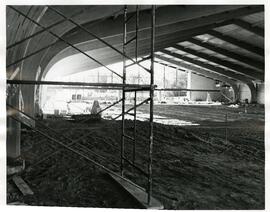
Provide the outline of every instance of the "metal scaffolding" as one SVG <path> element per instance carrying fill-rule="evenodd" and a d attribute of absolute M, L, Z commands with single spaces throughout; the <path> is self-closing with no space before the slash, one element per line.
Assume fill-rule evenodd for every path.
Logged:
<path fill-rule="evenodd" d="M 47 27 L 44 26 L 34 20 L 13 6 L 7 6 L 19 14 L 43 29 L 15 43 L 8 46 L 7 50 L 11 49 L 27 40 L 36 36 L 44 32 L 47 32 L 59 40 L 25 56 L 7 65 L 8 68 L 21 62 L 54 45 L 60 41 L 66 44 L 97 63 L 122 79 L 122 83 L 94 83 L 72 82 L 39 81 L 23 80 L 7 80 L 7 84 L 41 85 L 59 85 L 78 86 L 101 89 L 122 89 L 122 98 L 100 111 L 100 113 L 121 102 L 122 102 L 122 113 L 113 119 L 116 119 L 122 116 L 121 127 L 121 139 L 120 162 L 120 175 L 107 168 L 99 162 L 89 158 L 85 152 L 81 152 L 82 148 L 74 148 L 76 143 L 69 138 L 59 134 L 53 129 L 46 127 L 38 120 L 19 110 L 11 105 L 7 105 L 11 109 L 16 111 L 20 115 L 15 117 L 13 112 L 9 117 L 21 123 L 24 123 L 22 116 L 27 118 L 29 120 L 38 124 L 38 126 L 29 126 L 49 139 L 77 154 L 98 166 L 107 172 L 123 179 L 133 185 L 138 186 L 133 182 L 127 179 L 126 178 L 124 173 L 125 163 L 130 165 L 141 173 L 147 177 L 147 199 L 146 201 L 149 206 L 151 204 L 152 186 L 152 170 L 153 134 L 153 117 L 154 95 L 155 86 L 154 83 L 154 68 L 155 24 L 155 6 L 152 6 L 151 13 L 151 52 L 148 52 L 150 56 L 138 61 L 139 20 L 140 12 L 139 6 L 136 6 L 136 13 L 128 15 L 128 7 L 124 6 L 123 17 L 123 53 L 119 50 L 94 34 L 84 27 L 62 13 L 53 7 L 48 6 L 49 9 L 64 18 L 61 20 Z M 123 56 L 123 71 L 122 76 L 93 57 L 81 50 L 73 44 L 59 36 L 49 29 L 64 22 L 69 21 L 77 27 Z M 136 135 L 137 131 L 136 126 L 137 107 L 149 102 L 150 109 L 149 116 L 149 131 L 148 154 L 148 170 L 146 171 L 139 167 L 136 163 Z M 136 65 L 146 71 L 150 74 L 150 80 L 149 84 L 126 84 L 126 76 L 127 68 L 134 65 Z M 133 109 L 133 137 L 129 136 L 125 133 L 125 114 L 129 114 Z M 125 105 L 126 95 L 129 91 L 134 93 L 134 106 L 126 111 Z M 133 142 L 132 153 L 132 162 L 125 155 L 125 142 L 127 138 Z M 128 40 L 127 26 L 134 17 L 135 19 L 135 36 Z M 149 93 L 149 97 L 137 104 L 137 92 L 148 91 Z M 128 45 L 133 42 L 135 42 L 135 60 L 127 54 Z M 151 64 L 150 69 L 140 64 L 146 60 L 150 60 Z M 133 62 L 127 66 L 127 60 Z M 96 156 L 93 158 L 100 156 L 92 152 L 90 153 Z M 64 141 L 68 141 L 68 143 L 64 143 Z M 55 155 L 54 151 L 51 155 Z"/>
<path fill-rule="evenodd" d="M 142 88 L 127 89 L 123 86 L 122 93 L 122 116 L 121 155 L 121 161 L 120 168 L 121 176 L 124 176 L 124 167 L 126 162 L 133 167 L 141 172 L 145 176 L 146 176 L 148 181 L 147 192 L 148 194 L 147 201 L 149 205 L 150 203 L 152 191 L 152 166 L 153 132 L 153 110 L 154 88 L 155 90 L 154 81 L 154 56 L 155 34 L 155 6 L 152 6 L 151 23 L 151 48 L 150 57 L 146 58 L 151 60 L 151 65 L 150 69 L 144 68 L 150 75 L 150 82 L 149 87 L 143 90 L 149 91 L 149 98 L 148 98 L 137 105 L 137 92 L 142 91 Z M 144 104 L 146 102 L 150 102 L 149 123 L 149 133 L 148 156 L 149 159 L 148 164 L 148 172 L 141 169 L 136 163 L 136 117 L 137 115 L 136 108 L 140 105 Z M 129 17 L 127 15 L 128 11 L 125 5 L 124 12 L 124 17 L 123 26 L 124 30 L 123 37 L 123 54 L 126 55 L 127 48 L 130 43 L 135 42 L 135 60 L 138 64 L 138 50 L 139 28 L 139 15 L 140 13 L 138 5 L 136 8 L 136 13 L 135 13 Z M 128 136 L 125 132 L 125 114 L 129 112 L 133 110 L 133 137 Z M 125 101 L 127 92 L 134 92 L 134 107 L 125 112 Z M 132 161 L 125 157 L 125 139 L 131 140 L 133 145 L 132 157 Z M 129 22 L 133 18 L 135 18 L 135 36 L 128 40 L 127 31 L 127 26 Z M 127 68 L 131 66 L 126 64 L 126 58 L 129 58 L 124 56 L 123 59 L 123 84 L 126 84 L 126 74 Z"/>

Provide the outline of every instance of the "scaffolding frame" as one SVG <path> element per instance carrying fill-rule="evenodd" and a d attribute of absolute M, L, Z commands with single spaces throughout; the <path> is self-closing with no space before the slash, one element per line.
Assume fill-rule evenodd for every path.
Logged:
<path fill-rule="evenodd" d="M 117 174 L 94 160 L 91 159 L 70 147 L 74 142 L 72 141 L 70 145 L 63 144 L 58 140 L 39 130 L 32 126 L 32 128 L 49 139 L 59 144 L 73 152 L 83 157 L 109 173 L 117 176 L 138 187 L 136 184 L 124 177 L 124 161 L 126 162 L 147 177 L 147 204 L 151 205 L 152 185 L 152 166 L 153 158 L 152 160 L 153 144 L 153 118 L 154 96 L 155 85 L 154 84 L 154 69 L 155 23 L 155 13 L 156 7 L 153 5 L 151 9 L 151 49 L 150 56 L 139 61 L 138 60 L 138 50 L 139 16 L 140 13 L 139 6 L 136 6 L 136 12 L 129 17 L 128 18 L 127 6 L 124 6 L 123 35 L 123 52 L 122 52 L 99 37 L 92 33 L 87 29 L 66 16 L 56 9 L 50 6 L 46 7 L 65 18 L 47 27 L 44 26 L 34 20 L 19 10 L 12 6 L 7 6 L 10 8 L 42 29 L 42 30 L 35 33 L 15 43 L 8 46 L 7 49 L 10 49 L 29 39 L 34 37 L 44 32 L 47 32 L 59 40 L 39 49 L 5 66 L 8 68 L 21 62 L 54 45 L 58 42 L 61 41 L 97 63 L 123 80 L 123 84 L 109 83 L 93 83 L 71 82 L 58 82 L 42 81 L 20 80 L 7 80 L 7 84 L 14 84 L 37 85 L 45 84 L 50 85 L 69 85 L 115 88 L 122 88 L 122 99 L 103 109 L 102 112 L 122 101 L 122 112 L 118 117 L 122 116 L 121 126 L 122 130 L 121 138 L 120 175 Z M 123 56 L 123 72 L 122 76 L 105 65 L 93 57 L 81 50 L 73 44 L 54 33 L 50 29 L 66 21 L 69 21 L 87 33 Z M 148 163 L 148 173 L 135 164 L 136 156 L 136 114 L 137 116 L 136 108 L 147 102 L 150 102 L 149 123 Z M 126 83 L 126 68 L 135 64 L 150 74 L 150 81 L 149 85 L 129 84 Z M 129 113 L 132 110 L 134 110 L 133 138 L 125 134 L 125 114 Z M 127 40 L 127 23 L 134 17 L 136 17 L 136 35 L 129 40 Z M 129 139 L 133 140 L 133 151 L 132 162 L 125 155 L 125 139 Z M 126 92 L 134 92 L 134 106 L 125 112 L 125 106 Z M 134 41 L 136 42 L 135 55 L 135 60 L 126 54 L 126 47 Z M 149 91 L 149 97 L 137 105 L 137 91 Z M 38 120 L 10 105 L 6 105 L 9 107 L 32 120 L 37 121 Z M 151 65 L 149 69 L 140 64 L 141 62 L 151 59 Z M 24 122 L 17 117 L 9 115 L 9 117 L 21 123 Z M 55 132 L 53 129 L 47 128 L 48 132 Z M 128 65 L 125 63 L 129 59 L 132 63 Z"/>
<path fill-rule="evenodd" d="M 154 91 L 155 87 L 154 82 L 154 56 L 155 34 L 155 6 L 152 6 L 151 13 L 151 48 L 150 57 L 146 58 L 151 60 L 151 64 L 150 69 L 144 68 L 150 75 L 150 83 L 148 88 L 142 89 L 143 88 L 126 89 L 123 86 L 122 93 L 122 114 L 114 118 L 116 119 L 122 116 L 121 129 L 121 141 L 120 170 L 121 176 L 125 177 L 124 176 L 124 172 L 125 162 L 126 162 L 145 176 L 147 177 L 147 202 L 150 206 L 151 202 L 152 188 L 152 166 L 153 158 L 152 160 L 153 144 L 153 113 Z M 141 169 L 136 163 L 136 133 L 137 107 L 147 102 L 150 102 L 149 119 L 149 127 L 148 160 L 148 170 L 147 172 Z M 140 11 L 138 6 L 136 6 L 136 13 L 128 17 L 127 5 L 124 10 L 123 30 L 124 28 L 123 39 L 123 53 L 125 56 L 129 44 L 135 41 L 135 60 L 138 65 L 138 51 L 139 29 L 139 19 Z M 129 112 L 133 110 L 133 114 L 131 114 L 133 117 L 133 137 L 128 136 L 125 132 L 125 114 L 130 114 Z M 129 21 L 135 16 L 135 36 L 128 40 L 127 32 L 127 28 Z M 125 101 L 127 92 L 134 92 L 134 106 L 128 110 L 125 110 Z M 126 139 L 131 140 L 133 145 L 132 146 L 132 161 L 131 161 L 124 157 L 125 153 L 125 149 Z M 137 91 L 149 91 L 149 98 L 145 99 L 141 103 L 137 104 Z M 134 64 L 134 62 L 130 65 L 126 65 L 126 58 L 129 58 L 124 56 L 123 59 L 123 84 L 126 84 L 126 76 L 127 68 Z M 139 63 L 145 60 L 146 59 L 142 59 Z"/>

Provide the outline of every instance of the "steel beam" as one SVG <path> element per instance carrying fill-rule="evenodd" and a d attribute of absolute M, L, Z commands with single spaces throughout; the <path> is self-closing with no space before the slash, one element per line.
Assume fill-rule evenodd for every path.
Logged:
<path fill-rule="evenodd" d="M 155 60 L 155 63 L 165 66 L 175 69 L 177 69 L 179 71 L 186 72 L 186 70 L 180 68 L 179 66 L 170 64 L 169 63 L 165 63 L 160 61 Z M 155 58 L 161 59 L 159 57 L 159 55 L 155 55 Z"/>
<path fill-rule="evenodd" d="M 256 26 L 254 26 L 250 23 L 247 22 L 240 19 L 237 19 L 233 21 L 234 24 L 246 30 L 255 34 L 264 38 L 264 29 Z"/>
<path fill-rule="evenodd" d="M 51 87 L 46 88 L 51 90 L 56 89 L 72 89 L 76 90 L 80 89 L 89 90 L 120 90 L 123 88 L 113 87 L 100 87 L 92 86 L 90 87 L 86 86 L 88 87 L 76 86 L 49 86 Z"/>
<path fill-rule="evenodd" d="M 180 50 L 192 55 L 202 58 L 210 62 L 214 62 L 215 63 L 223 66 L 233 70 L 238 73 L 254 79 L 258 79 L 262 80 L 264 79 L 264 75 L 257 71 L 257 70 L 245 67 L 242 66 L 235 63 L 232 63 L 228 61 L 220 59 L 220 58 L 208 55 L 208 54 L 194 50 L 190 48 L 186 48 L 182 46 L 178 45 L 173 45 L 172 47 L 178 50 Z"/>
<path fill-rule="evenodd" d="M 155 88 L 155 91 L 194 91 L 211 92 L 217 92 L 220 90 L 199 90 L 179 88 L 167 88 L 163 89 L 159 88 Z M 105 108 L 101 110 L 98 114 L 102 113 L 103 112 L 117 104 L 121 101 L 123 100 L 121 99 L 117 101 Z M 121 88 L 112 88 L 115 90 L 121 90 Z M 66 89 L 74 89 L 71 87 L 66 87 Z M 213 80 L 218 80 L 217 78 L 215 79 L 213 78 L 209 78 Z M 82 122 L 85 122 L 85 120 L 82 120 Z M 57 87 L 56 87 L 53 89 L 57 89 Z M 218 81 L 223 81 L 221 80 L 220 80 Z M 205 77 L 204 75 L 203 77 Z"/>
<path fill-rule="evenodd" d="M 240 81 L 246 82 L 244 81 L 250 81 L 243 76 L 222 68 L 205 63 L 202 62 L 198 60 L 193 59 L 189 57 L 174 53 L 171 52 L 167 50 L 162 50 L 162 52 L 169 55 L 174 57 L 188 62 L 194 64 L 212 71 L 218 74 L 221 74 L 227 77 L 230 77 Z"/>
<path fill-rule="evenodd" d="M 162 88 L 158 89 L 158 88 L 154 90 L 159 91 L 183 91 L 198 92 L 220 92 L 220 90 L 210 89 L 193 89 L 177 88 Z"/>
<path fill-rule="evenodd" d="M 192 38 L 187 40 L 189 42 L 202 47 L 218 53 L 231 58 L 239 61 L 246 64 L 262 70 L 264 71 L 264 62 L 259 61 L 255 59 L 241 55 L 232 51 L 225 49 L 209 43 L 200 41 L 199 39 Z"/>
<path fill-rule="evenodd" d="M 181 66 L 174 65 L 167 63 L 166 63 L 159 61 L 155 61 L 155 63 L 161 64 L 161 65 L 175 69 L 178 71 L 187 72 L 179 67 Z M 212 80 L 216 80 L 216 79 L 202 74 L 198 72 L 193 72 L 193 74 L 204 77 L 205 78 L 211 79 Z"/>
<path fill-rule="evenodd" d="M 54 81 L 42 81 L 24 80 L 6 80 L 7 84 L 16 84 L 35 85 L 60 85 L 79 86 L 95 86 L 106 87 L 125 88 L 150 88 L 150 86 L 148 85 L 130 84 L 112 83 L 92 83 L 76 82 L 72 82 Z"/>
<path fill-rule="evenodd" d="M 173 64 L 166 63 L 159 61 L 155 60 L 155 63 L 157 63 L 161 65 L 175 69 L 178 71 L 186 72 L 186 70 L 181 69 L 180 66 L 176 65 L 171 65 Z M 193 74 L 207 78 L 213 80 L 217 80 L 213 78 L 202 74 L 198 72 L 193 72 Z M 158 57 L 156 56 L 155 56 L 156 58 Z"/>
<path fill-rule="evenodd" d="M 206 33 L 208 34 L 222 40 L 237 46 L 253 53 L 258 55 L 262 57 L 264 57 L 264 49 L 261 48 L 253 45 L 244 41 L 240 40 L 237 39 L 230 36 L 226 35 L 214 30 L 211 30 Z"/>
<path fill-rule="evenodd" d="M 169 58 L 160 55 L 156 55 L 155 57 L 161 60 L 168 62 L 177 66 L 180 67 L 184 68 L 191 71 L 195 73 L 200 73 L 202 76 L 207 77 L 207 76 L 211 78 L 212 79 L 217 80 L 228 83 L 228 84 L 233 85 L 237 82 L 233 80 L 232 80 L 227 77 L 208 71 L 205 70 L 195 66 L 189 65 L 185 63 L 178 61 L 173 60 Z"/>

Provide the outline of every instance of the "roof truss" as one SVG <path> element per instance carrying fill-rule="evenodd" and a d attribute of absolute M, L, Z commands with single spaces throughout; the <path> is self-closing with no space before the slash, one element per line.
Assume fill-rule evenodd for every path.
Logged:
<path fill-rule="evenodd" d="M 188 53 L 189 54 L 196 56 L 215 63 L 226 67 L 233 70 L 239 74 L 246 75 L 244 76 L 250 77 L 256 79 L 263 79 L 264 75 L 258 72 L 254 69 L 244 67 L 235 63 L 232 63 L 228 61 L 221 59 L 217 57 L 211 56 L 205 53 L 194 50 L 190 48 L 186 48 L 182 46 L 176 45 L 171 46 L 175 48 L 175 49 L 183 51 Z"/>

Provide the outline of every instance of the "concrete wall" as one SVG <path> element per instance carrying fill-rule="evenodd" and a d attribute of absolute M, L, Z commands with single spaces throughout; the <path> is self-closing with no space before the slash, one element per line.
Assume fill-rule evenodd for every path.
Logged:
<path fill-rule="evenodd" d="M 188 77 L 188 86 L 186 86 L 190 89 L 217 89 L 217 87 L 215 85 L 215 80 L 212 80 L 208 78 L 200 76 L 191 72 L 189 72 Z M 189 96 L 190 100 L 194 101 L 199 100 L 206 101 L 207 95 L 207 93 L 205 92 L 187 92 L 190 93 Z M 210 96 L 213 101 L 215 101 L 220 97 L 220 93 L 209 92 Z"/>
<path fill-rule="evenodd" d="M 239 88 L 240 101 L 245 101 L 243 100 L 248 99 L 249 103 L 251 100 L 251 93 L 249 88 L 246 84 L 242 83 L 240 83 L 238 84 Z M 261 104 L 265 104 L 265 87 L 264 83 L 257 83 L 257 85 L 256 98 L 255 98 L 257 103 Z"/>
<path fill-rule="evenodd" d="M 265 104 L 265 84 L 263 83 L 261 84 L 257 84 L 257 103 L 261 104 Z"/>
<path fill-rule="evenodd" d="M 251 100 L 251 95 L 249 87 L 247 85 L 243 83 L 239 83 L 238 85 L 239 89 L 239 97 L 240 101 L 245 101 L 243 100 L 248 99 L 248 102 L 252 101 Z"/>
<path fill-rule="evenodd" d="M 240 83 L 238 84 L 239 90 L 239 97 L 240 101 L 245 101 L 243 100 L 248 99 L 249 103 L 251 100 L 251 93 L 249 88 L 246 84 L 242 83 Z"/>

